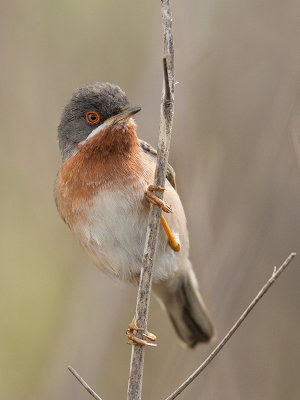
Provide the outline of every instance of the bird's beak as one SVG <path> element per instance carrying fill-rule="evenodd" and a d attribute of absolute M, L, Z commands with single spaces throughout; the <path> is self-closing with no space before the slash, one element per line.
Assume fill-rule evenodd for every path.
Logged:
<path fill-rule="evenodd" d="M 130 106 L 125 109 L 120 113 L 116 115 L 109 118 L 110 119 L 105 120 L 105 124 L 108 123 L 113 125 L 124 119 L 129 118 L 141 110 L 141 107 L 135 106 Z"/>

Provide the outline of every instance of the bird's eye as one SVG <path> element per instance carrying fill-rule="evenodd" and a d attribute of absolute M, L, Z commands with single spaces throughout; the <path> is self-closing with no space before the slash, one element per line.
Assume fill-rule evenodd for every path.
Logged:
<path fill-rule="evenodd" d="M 98 112 L 94 111 L 90 111 L 85 114 L 86 121 L 90 124 L 95 124 L 99 122 L 100 122 L 100 116 Z"/>

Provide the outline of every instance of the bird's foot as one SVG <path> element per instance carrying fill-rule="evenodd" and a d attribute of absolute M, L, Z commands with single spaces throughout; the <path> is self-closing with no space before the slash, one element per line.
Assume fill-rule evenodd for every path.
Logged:
<path fill-rule="evenodd" d="M 134 343 L 145 346 L 153 346 L 154 348 L 158 344 L 150 343 L 156 340 L 156 336 L 153 334 L 147 331 L 141 335 L 146 339 L 146 340 L 139 338 L 135 336 L 135 331 L 141 331 L 142 329 L 137 326 L 136 323 L 136 317 L 134 316 L 132 321 L 128 326 L 127 330 L 126 331 L 126 335 L 128 338 L 128 344 L 134 344 Z M 147 339 L 151 341 L 151 342 L 148 342 Z"/>
<path fill-rule="evenodd" d="M 145 195 L 148 201 L 154 204 L 161 206 L 163 211 L 167 213 L 171 213 L 172 211 L 171 206 L 170 206 L 165 202 L 157 197 L 153 192 L 153 191 L 158 190 L 164 190 L 166 189 L 158 186 L 150 185 L 147 190 L 146 189 Z M 161 215 L 161 222 L 166 233 L 167 234 L 170 247 L 176 252 L 180 252 L 180 245 L 176 240 L 173 235 L 163 215 Z"/>
<path fill-rule="evenodd" d="M 161 206 L 163 211 L 167 213 L 171 213 L 172 211 L 171 206 L 170 206 L 164 201 L 158 198 L 153 192 L 156 191 L 162 191 L 166 189 L 159 186 L 150 185 L 145 192 L 146 199 L 151 203 L 154 204 Z"/>

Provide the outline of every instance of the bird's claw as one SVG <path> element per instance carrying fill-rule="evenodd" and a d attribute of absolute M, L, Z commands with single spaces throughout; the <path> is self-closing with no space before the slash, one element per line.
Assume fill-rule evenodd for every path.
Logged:
<path fill-rule="evenodd" d="M 172 211 L 171 206 L 167 204 L 164 200 L 159 199 L 153 192 L 157 190 L 162 191 L 166 189 L 159 186 L 150 185 L 145 192 L 146 199 L 151 203 L 157 205 L 161 206 L 163 211 L 167 213 L 171 213 Z"/>
<path fill-rule="evenodd" d="M 166 189 L 160 186 L 153 185 L 150 185 L 149 184 L 148 189 L 150 192 L 157 191 L 165 191 Z"/>
<path fill-rule="evenodd" d="M 156 341 L 157 338 L 155 334 L 154 336 L 154 334 L 147 331 L 145 332 L 147 333 L 143 333 L 143 337 L 144 337 L 152 342 Z M 157 346 L 156 343 L 155 346 Z"/>
<path fill-rule="evenodd" d="M 146 340 L 136 337 L 134 331 L 141 331 L 142 329 L 137 326 L 136 323 L 136 319 L 135 315 L 132 321 L 128 326 L 127 330 L 126 331 L 126 335 L 128 338 L 128 344 L 137 344 L 145 346 L 150 346 L 155 347 L 158 345 L 147 341 L 147 339 L 151 341 L 152 342 L 156 340 L 156 336 L 153 334 L 147 331 L 141 335 L 146 339 Z"/>
<path fill-rule="evenodd" d="M 145 194 L 147 200 L 152 203 L 161 206 L 163 211 L 167 213 L 171 213 L 172 211 L 171 206 L 170 206 L 164 201 L 158 198 L 153 192 L 153 191 L 158 190 L 165 190 L 165 188 L 153 185 L 150 185 L 146 191 Z M 180 244 L 174 237 L 163 215 L 161 213 L 161 222 L 166 233 L 167 234 L 170 247 L 176 252 L 179 252 L 181 248 Z"/>

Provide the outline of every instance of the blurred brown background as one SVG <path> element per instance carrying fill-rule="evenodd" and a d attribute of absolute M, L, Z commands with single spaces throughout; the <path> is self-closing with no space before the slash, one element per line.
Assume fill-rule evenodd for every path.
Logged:
<path fill-rule="evenodd" d="M 1 69 L 0 111 L 1 115 L 1 194 L 0 255 L 1 259 L 0 302 L 0 398 L 14 400 L 86 399 L 90 398 L 65 368 L 70 364 L 77 369 L 104 399 L 125 399 L 130 355 L 124 331 L 134 312 L 136 291 L 133 287 L 111 281 L 92 265 L 59 217 L 52 196 L 53 183 L 60 161 L 56 133 L 62 109 L 75 87 L 98 80 L 117 83 L 125 90 L 132 104 L 141 105 L 143 110 L 137 117 L 140 136 L 155 146 L 157 142 L 162 78 L 162 37 L 159 1 L 39 1 L 3 0 L 0 13 Z M 172 1 L 176 55 L 176 113 L 170 158 L 176 170 L 179 189 L 186 210 L 191 240 L 191 256 L 203 294 L 221 338 L 273 271 L 291 251 L 299 251 L 300 227 L 300 133 L 299 89 L 300 67 L 300 6 L 297 0 Z M 219 356 L 183 395 L 182 399 L 224 400 L 299 399 L 300 335 L 299 255 Z M 164 399 L 212 350 L 213 345 L 200 347 L 193 351 L 181 347 L 166 317 L 154 299 L 151 304 L 150 329 L 159 336 L 159 348 L 147 351 L 144 382 L 144 400 Z"/>

